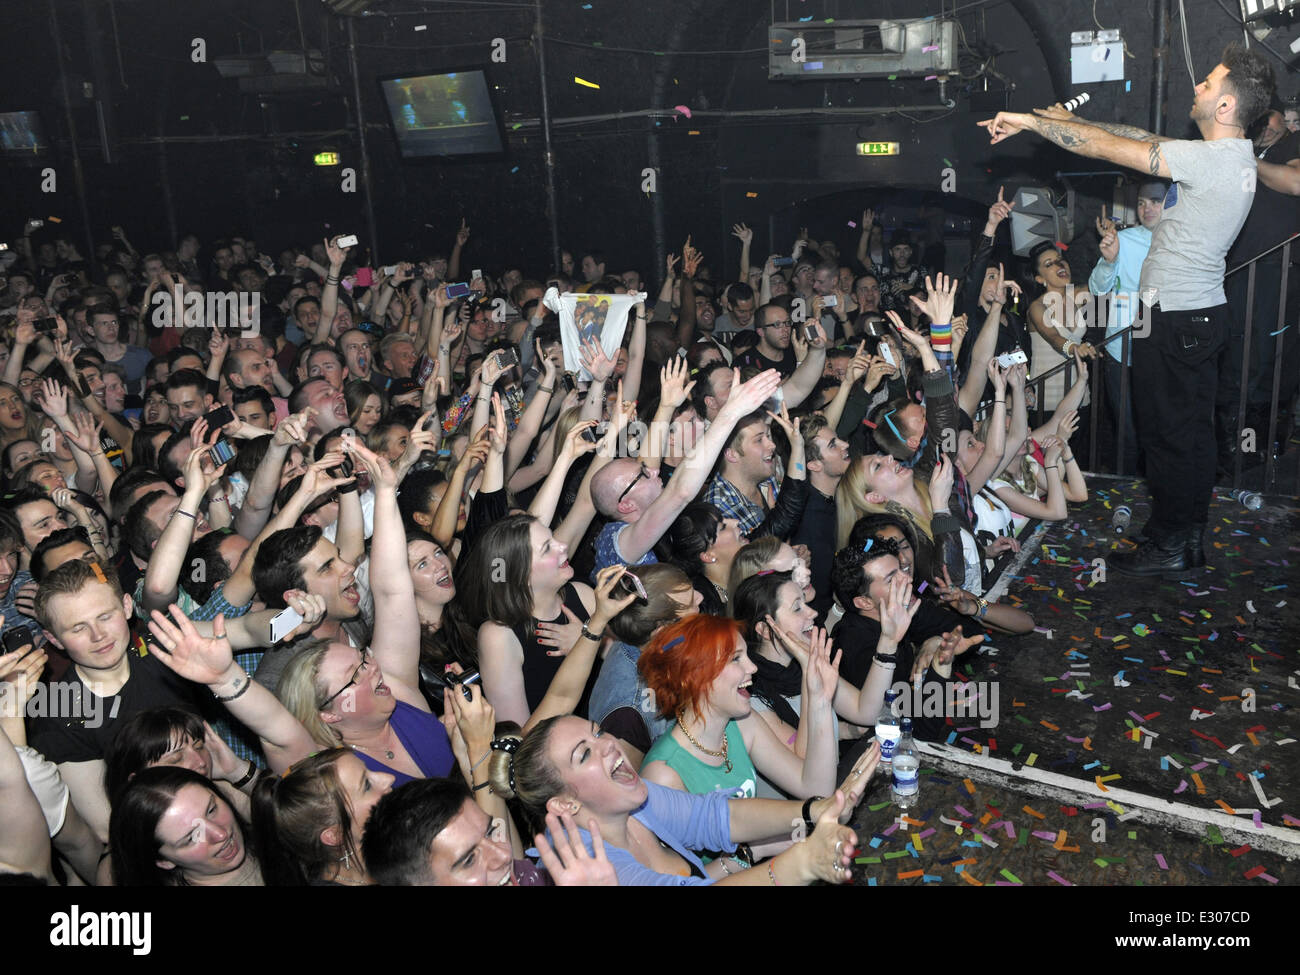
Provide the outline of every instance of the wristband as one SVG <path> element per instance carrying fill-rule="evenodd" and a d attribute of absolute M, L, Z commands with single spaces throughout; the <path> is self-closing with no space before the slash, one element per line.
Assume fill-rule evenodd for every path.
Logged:
<path fill-rule="evenodd" d="M 801 814 L 805 828 L 805 839 L 811 837 L 816 827 L 816 823 L 811 818 L 811 806 L 813 802 L 822 800 L 826 797 L 818 796 L 807 798 L 802 804 Z"/>
<path fill-rule="evenodd" d="M 1067 458 L 1064 457 L 1060 459 L 1067 464 L 1075 461 L 1072 455 Z"/>
<path fill-rule="evenodd" d="M 345 485 L 338 488 L 337 490 L 339 494 L 350 494 L 358 492 L 358 486 L 355 480 L 351 484 Z"/>
<path fill-rule="evenodd" d="M 178 508 L 175 513 L 178 515 L 180 515 L 191 518 L 193 520 L 197 520 L 195 514 L 187 511 L 181 508 Z"/>
<path fill-rule="evenodd" d="M 215 700 L 222 703 L 227 703 L 235 700 L 243 695 L 249 688 L 253 682 L 251 677 L 244 673 L 244 683 L 235 693 L 227 697 L 222 697 L 213 692 Z"/>
<path fill-rule="evenodd" d="M 930 329 L 930 343 L 932 347 L 938 350 L 943 350 L 950 349 L 952 333 L 951 323 L 945 324 L 931 324 Z"/>
<path fill-rule="evenodd" d="M 1065 356 L 1070 356 L 1075 346 L 1074 342 L 1067 339 L 1062 346 L 1061 353 Z"/>
<path fill-rule="evenodd" d="M 538 386 L 537 391 L 546 393 L 547 394 L 553 394 L 554 390 L 554 387 L 550 387 Z"/>
<path fill-rule="evenodd" d="M 583 637 L 591 641 L 599 643 L 602 639 L 601 635 L 592 633 L 585 622 L 581 625 L 581 632 Z"/>
<path fill-rule="evenodd" d="M 246 773 L 238 781 L 232 782 L 233 787 L 237 789 L 241 789 L 255 779 L 261 771 L 255 763 L 250 760 L 248 766 Z"/>
<path fill-rule="evenodd" d="M 989 604 L 987 600 L 981 597 L 976 597 L 976 601 L 978 605 L 978 609 L 976 614 L 977 618 L 983 619 L 987 614 L 989 608 Z"/>

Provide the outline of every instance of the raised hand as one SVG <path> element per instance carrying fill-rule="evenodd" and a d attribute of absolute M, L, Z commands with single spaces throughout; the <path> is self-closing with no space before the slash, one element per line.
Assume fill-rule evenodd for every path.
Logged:
<path fill-rule="evenodd" d="M 677 255 L 669 253 L 666 258 L 666 278 L 670 280 L 675 277 L 675 269 L 679 259 Z"/>
<path fill-rule="evenodd" d="M 753 230 L 742 223 L 734 224 L 731 233 L 740 240 L 743 244 L 751 244 L 753 237 Z"/>
<path fill-rule="evenodd" d="M 480 370 L 481 381 L 485 389 L 491 389 L 500 377 L 506 372 L 507 368 L 502 366 L 496 354 L 492 353 L 484 356 Z"/>
<path fill-rule="evenodd" d="M 559 453 L 571 464 L 579 457 L 596 449 L 597 444 L 583 435 L 589 430 L 593 430 L 600 424 L 595 420 L 586 420 L 574 425 L 566 436 Z"/>
<path fill-rule="evenodd" d="M 65 432 L 65 439 L 89 455 L 95 453 L 100 443 L 100 436 L 103 425 L 102 421 L 98 421 L 91 413 L 81 412 L 73 416 L 74 431 Z"/>
<path fill-rule="evenodd" d="M 306 444 L 311 423 L 318 411 L 312 407 L 307 407 L 302 411 L 287 417 L 277 425 L 273 438 L 273 444 L 286 447 L 295 444 Z"/>
<path fill-rule="evenodd" d="M 337 244 L 338 238 L 337 236 L 333 238 L 328 238 L 324 240 L 324 247 L 330 264 L 330 268 L 336 272 L 342 268 L 351 249 L 350 247 L 341 247 Z"/>
<path fill-rule="evenodd" d="M 462 476 L 468 476 L 468 472 L 476 465 L 480 465 L 484 463 L 491 448 L 490 440 L 486 426 L 475 433 L 474 437 L 457 464 L 457 470 L 462 472 Z"/>
<path fill-rule="evenodd" d="M 553 812 L 546 815 L 547 828 L 550 838 L 545 834 L 537 833 L 533 839 L 543 865 L 557 886 L 618 886 L 616 870 L 607 858 L 597 821 L 593 818 L 588 820 L 587 827 L 592 843 L 592 852 L 588 852 L 572 816 L 566 812 L 557 817 Z"/>
<path fill-rule="evenodd" d="M 923 354 L 929 347 L 929 341 L 926 336 L 908 327 L 900 315 L 896 311 L 890 310 L 884 313 L 900 335 L 917 350 L 918 354 Z M 911 300 L 916 301 L 916 296 Z"/>
<path fill-rule="evenodd" d="M 997 200 L 989 207 L 986 225 L 986 233 L 990 228 L 995 229 L 1005 219 L 1010 215 L 1011 210 L 1014 206 L 1014 201 L 1008 203 L 1004 199 L 1004 188 L 1000 185 Z"/>
<path fill-rule="evenodd" d="M 933 280 L 927 276 L 926 281 L 927 298 L 924 302 L 920 301 L 915 294 L 911 296 L 912 303 L 917 309 L 926 313 L 932 323 L 940 325 L 951 324 L 955 297 L 959 282 L 957 278 L 940 273 Z"/>
<path fill-rule="evenodd" d="M 702 253 L 691 245 L 691 238 L 688 236 L 683 248 L 682 263 L 682 272 L 685 277 L 694 277 L 703 257 Z"/>
<path fill-rule="evenodd" d="M 882 636 L 896 644 L 904 638 L 921 603 L 912 593 L 910 579 L 900 573 L 894 577 L 886 591 L 885 599 L 880 608 L 880 625 Z"/>
<path fill-rule="evenodd" d="M 39 387 L 42 397 L 42 408 L 47 415 L 56 420 L 67 416 L 67 392 L 64 386 L 55 380 L 45 378 Z"/>
<path fill-rule="evenodd" d="M 996 394 L 1004 394 L 1008 379 L 1009 370 L 1002 369 L 995 358 L 990 359 L 986 368 L 988 378 L 993 385 Z"/>
<path fill-rule="evenodd" d="M 864 232 L 870 231 L 875 221 L 875 213 L 874 209 L 868 208 L 863 211 L 861 220 L 860 229 Z"/>
<path fill-rule="evenodd" d="M 873 358 L 865 352 L 865 342 L 859 342 L 854 355 L 845 371 L 845 381 L 851 385 L 862 379 L 870 370 Z"/>
<path fill-rule="evenodd" d="M 224 615 L 220 614 L 214 619 L 212 637 L 203 637 L 177 604 L 170 604 L 171 619 L 155 609 L 152 613 L 149 628 L 164 652 L 154 654 L 158 659 L 181 677 L 203 685 L 211 685 L 222 681 L 234 663 L 232 647 L 225 633 Z"/>
<path fill-rule="evenodd" d="M 769 410 L 765 410 L 768 416 L 778 425 L 779 425 L 785 434 L 788 442 L 793 442 L 793 439 L 796 435 L 794 422 L 791 419 L 788 408 L 783 398 L 780 404 L 779 413 L 774 413 Z"/>
<path fill-rule="evenodd" d="M 1079 423 L 1078 411 L 1070 410 L 1056 416 L 1056 434 L 1062 442 L 1068 443 L 1078 429 Z"/>
<path fill-rule="evenodd" d="M 675 410 L 685 402 L 696 383 L 689 378 L 689 368 L 686 359 L 674 355 L 660 370 L 661 385 L 660 408 Z"/>
<path fill-rule="evenodd" d="M 462 218 L 462 223 L 456 234 L 456 242 L 458 246 L 463 247 L 469 239 L 470 233 L 470 228 L 465 218 Z"/>
<path fill-rule="evenodd" d="M 772 615 L 767 615 L 764 620 L 770 631 L 772 640 L 780 645 L 804 668 L 808 667 L 812 644 L 811 640 L 805 641 L 800 635 L 780 626 Z M 817 632 L 815 628 L 813 635 L 816 636 Z"/>
<path fill-rule="evenodd" d="M 734 369 L 732 390 L 727 402 L 720 411 L 719 417 L 726 413 L 727 422 L 733 422 L 752 412 L 774 395 L 782 383 L 781 374 L 776 370 L 772 369 L 764 371 L 743 384 L 740 381 L 740 369 Z"/>
<path fill-rule="evenodd" d="M 940 452 L 931 476 L 929 484 L 929 491 L 932 504 L 935 510 L 947 510 L 954 479 L 954 467 L 953 462 Z"/>
<path fill-rule="evenodd" d="M 343 439 L 343 449 L 358 459 L 368 472 L 371 484 L 377 492 L 381 489 L 396 491 L 398 480 L 396 473 L 388 459 L 377 455 L 362 443 L 359 437 L 350 436 Z"/>
<path fill-rule="evenodd" d="M 890 364 L 882 357 L 869 357 L 869 365 L 864 383 L 866 391 L 874 391 L 885 377 L 891 377 L 897 375 L 899 371 L 898 367 Z"/>
<path fill-rule="evenodd" d="M 309 502 L 316 497 L 348 484 L 355 479 L 351 477 L 335 477 L 330 472 L 341 464 L 344 455 L 340 452 L 334 451 L 323 455 L 320 459 L 309 465 L 304 473 L 298 490 Z"/>
<path fill-rule="evenodd" d="M 602 384 L 608 380 L 613 373 L 616 363 L 606 355 L 600 343 L 592 339 L 587 339 L 582 342 L 580 356 L 583 367 L 590 373 L 595 381 Z"/>
<path fill-rule="evenodd" d="M 829 705 L 833 699 L 838 688 L 839 668 L 843 655 L 837 651 L 832 658 L 832 643 L 824 629 L 816 628 L 811 636 L 808 662 L 804 668 L 806 687 L 811 700 L 824 702 Z"/>
<path fill-rule="evenodd" d="M 230 350 L 231 344 L 230 339 L 220 330 L 214 328 L 208 342 L 208 346 L 211 358 L 219 362 L 224 361 Z"/>

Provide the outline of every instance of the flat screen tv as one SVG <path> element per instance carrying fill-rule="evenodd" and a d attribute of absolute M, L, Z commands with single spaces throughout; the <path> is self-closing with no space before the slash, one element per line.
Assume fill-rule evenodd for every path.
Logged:
<path fill-rule="evenodd" d="M 17 111 L 15 112 L 0 113 L 0 155 L 7 157 L 33 156 L 46 152 L 49 148 L 39 114 L 34 111 Z"/>
<path fill-rule="evenodd" d="M 407 159 L 494 155 L 503 153 L 504 145 L 500 123 L 492 101 L 487 78 L 483 70 L 473 69 L 446 73 L 379 79 L 401 155 Z"/>

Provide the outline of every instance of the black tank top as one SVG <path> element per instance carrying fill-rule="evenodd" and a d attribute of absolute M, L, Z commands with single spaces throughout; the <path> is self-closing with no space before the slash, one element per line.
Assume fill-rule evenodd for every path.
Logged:
<path fill-rule="evenodd" d="M 536 628 L 537 623 L 567 623 L 567 617 L 562 612 L 552 620 L 532 620 L 531 634 L 526 623 L 511 627 L 523 650 L 523 676 L 527 701 L 530 712 L 539 706 L 565 657 L 559 656 L 549 656 L 548 652 L 553 649 L 538 642 Z M 585 623 L 590 617 L 574 585 L 570 583 L 565 586 L 563 593 L 563 604 L 581 621 Z M 595 662 L 575 714 L 586 715 L 590 695 L 600 668 L 600 659 Z"/>

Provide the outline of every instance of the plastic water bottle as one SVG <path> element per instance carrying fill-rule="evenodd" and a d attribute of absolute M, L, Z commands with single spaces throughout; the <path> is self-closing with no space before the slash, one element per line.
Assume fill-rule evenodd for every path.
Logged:
<path fill-rule="evenodd" d="M 1263 498 L 1260 493 L 1242 489 L 1231 492 L 1230 496 L 1241 503 L 1247 510 L 1259 510 L 1263 504 Z"/>
<path fill-rule="evenodd" d="M 1120 505 L 1114 510 L 1111 523 L 1114 530 L 1117 535 L 1122 535 L 1126 534 L 1130 526 L 1132 512 L 1128 505 Z"/>
<path fill-rule="evenodd" d="M 880 748 L 879 767 L 886 772 L 891 769 L 896 747 L 901 737 L 900 725 L 896 710 L 897 692 L 892 689 L 886 692 L 884 706 L 875 726 L 875 735 Z"/>
<path fill-rule="evenodd" d="M 901 736 L 895 748 L 892 763 L 892 775 L 893 779 L 892 796 L 893 801 L 900 810 L 907 810 L 916 804 L 919 790 L 919 771 L 920 757 L 913 738 L 911 718 L 903 717 L 901 724 Z"/>

